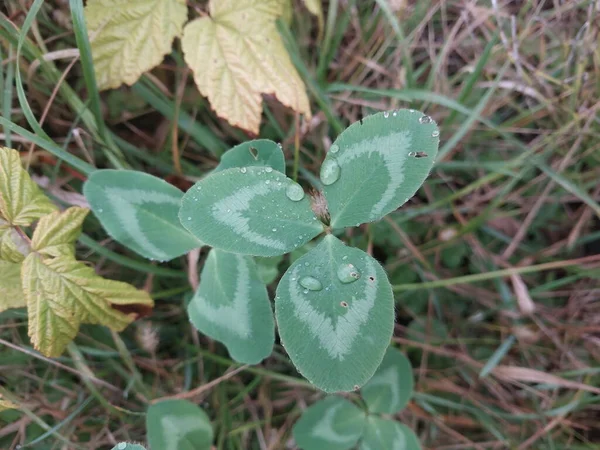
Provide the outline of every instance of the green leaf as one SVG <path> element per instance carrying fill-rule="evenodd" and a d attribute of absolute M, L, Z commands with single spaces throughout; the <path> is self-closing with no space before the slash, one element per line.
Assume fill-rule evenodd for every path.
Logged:
<path fill-rule="evenodd" d="M 147 450 L 142 445 L 129 443 L 122 442 L 118 444 L 111 450 Z"/>
<path fill-rule="evenodd" d="M 275 256 L 284 254 L 308 242 L 323 230 L 323 226 L 317 219 L 311 209 L 310 202 L 298 184 L 270 167 L 245 167 L 228 169 L 209 175 L 191 188 L 184 196 L 179 216 L 182 224 L 193 234 L 208 245 L 230 252 L 258 256 Z"/>
<path fill-rule="evenodd" d="M 23 263 L 21 280 L 23 292 L 27 301 L 29 321 L 29 335 L 35 348 L 46 356 L 55 357 L 59 356 L 68 344 L 76 335 L 81 323 L 100 324 L 120 332 L 137 317 L 135 313 L 124 314 L 115 308 L 121 306 L 147 308 L 152 306 L 153 302 L 147 293 L 125 283 L 104 279 L 98 276 L 93 269 L 80 262 L 64 257 L 43 260 L 35 253 L 31 253 Z"/>
<path fill-rule="evenodd" d="M 258 275 L 263 284 L 268 285 L 272 283 L 276 279 L 279 274 L 279 265 L 283 259 L 283 256 L 277 256 L 275 257 L 256 257 L 254 258 L 256 265 Z"/>
<path fill-rule="evenodd" d="M 330 148 L 321 168 L 321 180 L 324 185 L 323 191 L 328 203 L 332 228 L 338 228 L 356 226 L 361 223 L 376 221 L 401 206 L 413 196 L 429 174 L 435 160 L 439 143 L 439 132 L 437 126 L 430 117 L 413 110 L 398 110 L 391 112 L 382 112 L 367 117 L 353 124 L 341 133 Z"/>
<path fill-rule="evenodd" d="M 375 413 L 394 414 L 404 409 L 413 394 L 414 382 L 411 364 L 407 357 L 401 352 L 390 345 L 381 364 L 375 374 L 361 390 L 361 394 L 365 401 L 370 412 Z"/>
<path fill-rule="evenodd" d="M 303 412 L 301 417 L 293 427 L 293 434 L 298 447 L 304 450 L 345 450 L 354 446 L 362 434 L 366 423 L 366 414 L 349 401 L 343 398 L 335 396 L 330 396 L 316 403 Z"/>
<path fill-rule="evenodd" d="M 367 423 L 364 435 L 359 446 L 359 450 L 421 450 L 421 446 L 417 437 L 411 429 L 400 423 L 391 420 L 383 419 L 373 416 L 367 418 Z"/>
<path fill-rule="evenodd" d="M 57 209 L 32 180 L 27 172 L 22 167 L 19 153 L 15 150 L 4 147 L 0 147 L 0 217 L 13 226 L 29 226 L 32 222 Z"/>
<path fill-rule="evenodd" d="M 327 392 L 346 391 L 354 390 L 365 384 L 373 375 L 380 364 L 391 339 L 394 321 L 394 301 L 391 288 L 384 271 L 377 261 L 361 250 L 348 247 L 332 235 L 326 235 L 319 245 L 291 265 L 278 285 L 275 304 L 280 337 L 293 363 L 306 378 L 319 388 Z"/>
<path fill-rule="evenodd" d="M 16 263 L 21 263 L 30 251 L 29 244 L 17 230 L 2 219 L 0 219 L 0 260 Z"/>
<path fill-rule="evenodd" d="M 281 145 L 266 139 L 258 139 L 245 142 L 230 149 L 221 156 L 221 160 L 219 164 L 214 170 L 216 172 L 231 168 L 238 168 L 252 166 L 268 166 L 279 172 L 285 174 L 285 159 Z"/>
<path fill-rule="evenodd" d="M 212 249 L 209 253 L 202 272 L 200 285 L 188 307 L 188 312 L 191 322 L 199 331 L 224 344 L 235 361 L 247 364 L 257 364 L 271 354 L 274 343 L 275 334 L 273 314 L 266 287 L 258 277 L 255 264 L 251 257 L 234 254 Z"/>
<path fill-rule="evenodd" d="M 165 55 L 171 51 L 173 39 L 181 35 L 184 23 L 187 19 L 187 9 L 184 0 L 88 0 L 85 9 L 85 16 L 89 34 L 97 82 L 100 89 L 117 88 L 123 83 L 131 85 L 144 73 L 162 62 Z"/>
<path fill-rule="evenodd" d="M 161 179 L 138 171 L 118 170 L 101 170 L 93 173 L 83 187 L 83 192 L 93 211 L 109 234 L 117 241 L 146 258 L 162 261 L 171 260 L 203 245 L 182 227 L 178 218 L 178 212 L 183 193 L 175 187 Z"/>
<path fill-rule="evenodd" d="M 26 306 L 26 302 L 21 285 L 21 264 L 14 263 L 0 260 L 0 312 L 13 308 L 21 308 Z"/>
<path fill-rule="evenodd" d="M 46 256 L 54 257 L 65 256 L 74 258 L 75 254 L 75 242 L 81 233 L 82 224 L 89 211 L 88 209 L 77 207 L 72 207 L 63 212 L 54 212 L 43 217 L 39 222 L 33 234 L 31 244 L 31 248 L 39 254 Z"/>
<path fill-rule="evenodd" d="M 153 449 L 168 450 L 209 450 L 213 439 L 213 430 L 209 419 L 205 412 L 197 406 L 187 401 L 181 400 L 166 400 L 151 405 L 148 410 L 146 420 L 147 437 L 149 447 Z"/>

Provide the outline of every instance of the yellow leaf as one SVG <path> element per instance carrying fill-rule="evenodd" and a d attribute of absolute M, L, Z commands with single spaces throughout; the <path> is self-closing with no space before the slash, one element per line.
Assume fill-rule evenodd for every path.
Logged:
<path fill-rule="evenodd" d="M 22 287 L 27 302 L 29 321 L 29 335 L 35 348 L 46 356 L 56 357 L 60 355 L 71 340 L 76 336 L 81 323 L 101 324 L 117 331 L 121 331 L 138 316 L 134 312 L 127 314 L 118 310 L 115 306 L 124 309 L 144 308 L 148 309 L 153 305 L 153 301 L 146 292 L 139 290 L 128 284 L 101 278 L 89 267 L 82 263 L 66 257 L 43 260 L 33 252 L 24 261 L 22 271 Z"/>
<path fill-rule="evenodd" d="M 283 104 L 310 117 L 310 108 L 304 85 L 294 67 L 278 33 L 275 20 L 283 13 L 283 0 L 211 0 L 209 6 L 210 16 L 202 17 L 190 22 L 184 29 L 182 44 L 185 60 L 194 72 L 194 79 L 201 93 L 207 97 L 216 113 L 232 124 L 258 135 L 262 110 L 262 94 L 273 94 Z"/>
<path fill-rule="evenodd" d="M 2 219 L 0 219 L 0 260 L 16 263 L 20 263 L 29 253 L 29 245 L 25 238 L 21 236 L 17 230 Z"/>
<path fill-rule="evenodd" d="M 181 35 L 182 27 L 187 18 L 187 8 L 184 0 L 88 0 L 85 10 L 85 16 L 91 43 L 93 61 L 98 85 L 100 89 L 116 88 L 123 84 L 132 85 L 145 72 L 160 64 L 166 54 L 170 52 L 174 38 Z"/>
<path fill-rule="evenodd" d="M 19 407 L 18 406 L 10 401 L 6 400 L 3 399 L 2 394 L 0 394 L 0 412 L 10 409 L 16 409 Z"/>
<path fill-rule="evenodd" d="M 29 226 L 35 220 L 57 209 L 31 179 L 29 175 L 22 167 L 19 153 L 15 150 L 3 147 L 0 150 L 0 217 L 10 224 L 17 226 Z"/>
<path fill-rule="evenodd" d="M 305 6 L 313 15 L 317 17 L 318 24 L 319 30 L 319 36 L 322 34 L 324 22 L 324 18 L 323 13 L 321 0 L 303 0 Z"/>
<path fill-rule="evenodd" d="M 5 261 L 0 261 L 0 312 L 8 309 L 26 307 L 26 302 L 22 290 L 20 274 L 21 270 L 21 264 L 17 264 Z"/>
<path fill-rule="evenodd" d="M 31 249 L 42 255 L 55 257 L 64 256 L 69 256 L 74 258 L 75 252 L 74 244 L 81 233 L 81 227 L 83 222 L 90 210 L 78 207 L 72 207 L 63 212 L 55 212 L 44 217 L 40 220 L 33 234 L 31 245 Z"/>

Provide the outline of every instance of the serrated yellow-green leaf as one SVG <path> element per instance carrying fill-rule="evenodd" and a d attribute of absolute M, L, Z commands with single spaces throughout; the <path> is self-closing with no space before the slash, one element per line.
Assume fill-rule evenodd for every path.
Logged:
<path fill-rule="evenodd" d="M 0 312 L 8 309 L 25 307 L 26 303 L 21 286 L 20 271 L 21 273 L 21 264 L 18 264 L 5 261 L 0 261 Z"/>
<path fill-rule="evenodd" d="M 22 272 L 22 286 L 27 302 L 29 321 L 29 335 L 35 348 L 46 356 L 55 357 L 59 356 L 68 344 L 76 335 L 81 323 L 101 324 L 119 332 L 135 319 L 135 314 L 125 314 L 112 307 L 116 305 L 139 305 L 152 306 L 153 302 L 147 293 L 136 289 L 129 284 L 105 279 L 96 275 L 93 269 L 80 262 L 64 257 L 43 260 L 34 252 L 24 260 Z"/>
<path fill-rule="evenodd" d="M 15 150 L 3 147 L 0 150 L 0 217 L 10 224 L 17 226 L 29 226 L 32 222 L 49 213 L 56 210 L 56 206 L 47 198 L 22 167 L 19 153 Z"/>
<path fill-rule="evenodd" d="M 29 243 L 18 233 L 16 229 L 0 218 L 0 260 L 9 262 L 18 263 L 24 260 L 25 256 L 29 253 Z"/>
<path fill-rule="evenodd" d="M 304 85 L 293 65 L 276 28 L 276 19 L 283 14 L 284 3 L 280 0 L 212 0 L 209 5 L 210 15 L 192 21 L 184 28 L 182 43 L 185 60 L 194 73 L 194 79 L 201 93 L 208 98 L 214 111 L 231 124 L 258 135 L 262 109 L 262 94 L 272 94 L 283 104 L 310 117 L 310 108 Z"/>
<path fill-rule="evenodd" d="M 42 255 L 54 257 L 65 256 L 74 257 L 75 251 L 74 244 L 81 233 L 81 227 L 83 222 L 90 210 L 78 207 L 72 207 L 63 212 L 54 212 L 42 218 L 39 222 L 33 234 L 31 245 L 31 249 Z"/>
<path fill-rule="evenodd" d="M 17 405 L 7 400 L 6 399 L 5 401 L 0 393 L 0 412 L 10 409 L 17 409 L 18 407 Z"/>
<path fill-rule="evenodd" d="M 181 35 L 183 25 L 187 19 L 187 9 L 184 0 L 88 0 L 84 11 L 90 39 L 97 82 L 100 89 L 116 88 L 123 84 L 132 85 L 145 72 L 160 64 L 166 54 L 170 52 L 174 38 Z"/>

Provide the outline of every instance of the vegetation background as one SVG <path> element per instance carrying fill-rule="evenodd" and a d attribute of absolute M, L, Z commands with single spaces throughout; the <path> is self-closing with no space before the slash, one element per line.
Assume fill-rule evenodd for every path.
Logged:
<path fill-rule="evenodd" d="M 378 257 L 390 275 L 397 301 L 396 344 L 409 355 L 415 368 L 416 396 L 399 418 L 414 429 L 427 449 L 600 449 L 600 255 L 600 2 L 593 0 L 324 0 L 324 33 L 301 1 L 295 1 L 292 25 L 280 24 L 281 36 L 307 88 L 314 117 L 307 123 L 267 96 L 260 135 L 282 143 L 290 162 L 297 153 L 301 178 L 315 174 L 332 139 L 347 125 L 374 111 L 404 107 L 423 110 L 437 121 L 441 130 L 441 154 L 433 174 L 414 199 L 381 222 L 350 230 L 346 240 Z M 101 275 L 146 287 L 157 302 L 153 315 L 131 326 L 120 336 L 100 327 L 84 326 L 70 352 L 55 361 L 41 356 L 29 346 L 25 311 L 13 310 L 0 314 L 0 393 L 10 392 L 22 409 L 0 412 L 0 448 L 65 449 L 108 449 L 121 440 L 145 441 L 144 410 L 152 399 L 175 396 L 199 403 L 215 422 L 216 449 L 292 449 L 291 427 L 304 408 L 322 395 L 297 375 L 280 346 L 260 367 L 237 367 L 221 346 L 200 336 L 188 323 L 184 301 L 191 291 L 184 258 L 166 265 L 150 264 L 107 239 L 95 218 L 87 219 L 77 256 L 93 264 Z M 110 167 L 115 156 L 130 167 L 160 176 L 184 189 L 218 164 L 217 154 L 249 137 L 217 117 L 195 87 L 176 40 L 173 54 L 135 85 L 101 93 L 103 125 L 114 141 L 114 148 L 101 140 L 82 110 L 95 87 L 85 84 L 67 0 L 47 0 L 34 21 L 19 60 L 14 57 L 18 36 L 32 2 L 28 0 L 4 0 L 0 6 L 0 82 L 1 116 L 26 128 L 25 111 L 17 99 L 20 90 L 45 132 L 60 146 L 101 167 Z M 83 175 L 58 161 L 30 139 L 3 128 L 0 137 L 4 145 L 22 149 L 38 182 L 53 197 L 70 203 L 85 202 L 80 194 Z M 206 11 L 203 1 L 189 1 L 190 11 Z M 35 63 L 37 55 L 46 56 L 50 64 Z M 24 82 L 15 84 L 16 70 Z"/>

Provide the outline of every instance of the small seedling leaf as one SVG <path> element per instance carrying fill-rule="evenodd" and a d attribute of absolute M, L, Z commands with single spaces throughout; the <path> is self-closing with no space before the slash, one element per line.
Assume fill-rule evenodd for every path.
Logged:
<path fill-rule="evenodd" d="M 374 375 L 369 381 L 361 390 L 361 394 L 365 401 L 370 412 L 375 413 L 394 414 L 404 409 L 413 394 L 414 382 L 411 364 L 407 357 L 401 352 L 390 345 L 381 364 Z"/>
<path fill-rule="evenodd" d="M 188 306 L 188 314 L 193 325 L 201 332 L 212 338 L 221 342 L 227 347 L 232 358 L 238 362 L 248 364 L 257 364 L 271 354 L 274 343 L 275 334 L 273 314 L 266 287 L 258 277 L 255 264 L 251 257 L 234 254 L 212 249 L 209 253 L 203 269 L 199 288 Z"/>
<path fill-rule="evenodd" d="M 255 134 L 259 132 L 262 108 L 262 94 L 272 94 L 283 104 L 310 117 L 310 108 L 304 85 L 292 63 L 276 27 L 276 19 L 282 15 L 284 3 L 279 0 L 210 0 L 209 5 L 209 15 L 193 20 L 184 28 L 182 44 L 185 60 L 194 73 L 194 79 L 201 93 L 208 97 L 212 107 L 219 116 L 224 118 L 231 124 Z"/>
<path fill-rule="evenodd" d="M 366 424 L 366 414 L 349 401 L 343 398 L 335 396 L 330 396 L 316 403 L 307 409 L 293 427 L 293 434 L 298 447 L 304 450 L 345 450 L 354 446 L 362 434 Z"/>
<path fill-rule="evenodd" d="M 309 200 L 298 184 L 270 167 L 244 167 L 228 169 L 209 175 L 191 188 L 184 196 L 179 216 L 182 224 L 194 235 L 206 244 L 228 252 L 258 256 L 277 256 L 287 253 L 309 241 L 322 231 L 323 227 L 312 212 Z"/>
<path fill-rule="evenodd" d="M 125 283 L 104 279 L 95 274 L 94 269 L 72 259 L 64 257 L 43 259 L 36 253 L 31 253 L 23 263 L 21 280 L 23 290 L 27 303 L 29 322 L 29 335 L 35 348 L 46 356 L 55 357 L 60 356 L 69 342 L 76 336 L 81 323 L 100 324 L 120 332 L 137 317 L 135 313 L 126 314 L 114 308 L 121 306 L 148 308 L 152 306 L 153 302 L 147 293 Z"/>
<path fill-rule="evenodd" d="M 41 255 L 52 257 L 64 256 L 74 258 L 75 256 L 75 249 L 74 245 L 81 233 L 81 227 L 83 222 L 90 210 L 78 207 L 72 207 L 62 212 L 57 211 L 43 217 L 39 222 L 33 234 L 31 245 L 31 249 Z"/>
<path fill-rule="evenodd" d="M 132 85 L 145 72 L 160 64 L 166 54 L 170 52 L 174 38 L 181 35 L 183 26 L 187 18 L 187 8 L 184 0 L 140 0 L 136 1 L 118 0 L 88 0 L 85 9 L 85 16 L 89 34 L 97 83 L 100 89 L 116 88 L 123 84 Z"/>
<path fill-rule="evenodd" d="M 333 228 L 356 226 L 361 223 L 376 221 L 401 206 L 413 196 L 429 174 L 435 160 L 439 143 L 439 133 L 436 123 L 428 116 L 413 110 L 400 110 L 378 113 L 367 117 L 353 124 L 340 134 L 330 148 L 321 168 L 321 180 L 324 185 L 323 191 L 327 200 Z"/>
<path fill-rule="evenodd" d="M 111 450 L 147 450 L 142 445 L 129 443 L 128 443 L 123 442 L 118 444 Z"/>
<path fill-rule="evenodd" d="M 22 167 L 19 153 L 15 150 L 0 146 L 0 218 L 9 224 L 15 226 L 29 226 L 32 222 L 57 209 L 55 205 L 46 197 L 40 189 L 31 179 L 28 173 Z"/>
<path fill-rule="evenodd" d="M 175 187 L 161 179 L 141 172 L 124 170 L 100 170 L 93 173 L 85 184 L 83 191 L 93 211 L 109 234 L 117 241 L 146 258 L 162 261 L 170 260 L 204 245 L 184 229 L 178 219 L 178 213 L 183 193 Z"/>
<path fill-rule="evenodd" d="M 21 264 L 14 263 L 0 260 L 0 312 L 13 308 L 20 308 L 26 306 L 26 301 L 22 291 L 20 276 L 21 268 Z"/>
<path fill-rule="evenodd" d="M 201 408 L 185 400 L 166 400 L 154 404 L 149 407 L 146 418 L 147 439 L 149 447 L 153 449 L 176 450 L 209 450 L 213 439 L 213 432 L 209 417 Z"/>
<path fill-rule="evenodd" d="M 279 172 L 285 174 L 285 161 L 283 151 L 281 146 L 270 140 L 262 139 L 244 142 L 230 149 L 221 156 L 221 161 L 214 171 L 215 172 L 231 168 L 238 168 L 252 166 L 268 166 Z"/>
<path fill-rule="evenodd" d="M 369 415 L 363 437 L 359 446 L 359 450 L 421 450 L 421 446 L 417 437 L 411 429 L 400 423 L 391 420 L 383 419 Z"/>
<path fill-rule="evenodd" d="M 278 286 L 275 303 L 277 322 L 281 339 L 292 361 L 300 372 L 317 387 L 327 392 L 352 391 L 362 386 L 372 377 L 383 358 L 392 334 L 394 319 L 394 302 L 391 288 L 384 271 L 377 261 L 361 250 L 348 247 L 332 235 L 327 235 L 319 245 L 293 263 L 284 275 Z"/>

